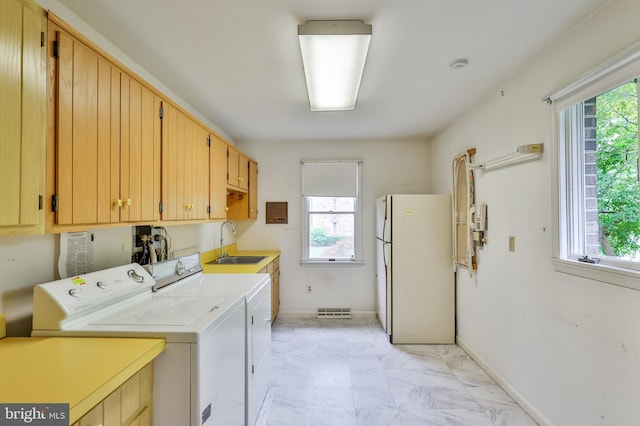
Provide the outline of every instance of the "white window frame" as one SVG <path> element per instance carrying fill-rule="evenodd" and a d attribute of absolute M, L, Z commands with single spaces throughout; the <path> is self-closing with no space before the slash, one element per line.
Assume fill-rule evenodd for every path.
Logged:
<path fill-rule="evenodd" d="M 572 235 L 577 226 L 571 226 L 570 216 L 577 217 L 571 210 L 572 203 L 581 201 L 575 198 L 583 195 L 570 190 L 583 172 L 571 167 L 576 164 L 577 150 L 566 150 L 568 138 L 582 137 L 577 127 L 569 124 L 578 123 L 576 115 L 582 114 L 575 108 L 567 109 L 578 103 L 603 93 L 640 76 L 640 43 L 636 43 L 585 74 L 577 81 L 543 99 L 552 104 L 554 144 L 552 151 L 552 164 L 556 165 L 552 170 L 552 186 L 553 242 L 552 265 L 556 271 L 615 285 L 640 290 L 640 263 L 602 257 L 600 263 L 595 264 L 580 262 L 572 255 L 575 251 L 572 245 Z M 573 115 L 570 120 L 565 114 Z"/>
<path fill-rule="evenodd" d="M 364 265 L 362 243 L 362 216 L 361 212 L 362 176 L 362 160 L 306 160 L 301 162 L 301 221 L 302 225 L 301 230 L 301 259 L 300 264 L 305 265 Z M 338 258 L 334 259 L 330 258 L 310 258 L 309 252 L 310 214 L 314 212 L 309 210 L 309 204 L 304 193 L 304 165 L 309 163 L 320 164 L 324 163 L 329 164 L 338 163 L 355 164 L 357 167 L 355 203 L 354 208 L 354 259 Z"/>

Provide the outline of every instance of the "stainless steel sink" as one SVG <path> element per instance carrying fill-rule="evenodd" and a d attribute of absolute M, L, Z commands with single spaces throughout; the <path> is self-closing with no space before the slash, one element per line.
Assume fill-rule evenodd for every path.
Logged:
<path fill-rule="evenodd" d="M 258 264 L 268 256 L 227 256 L 219 259 L 208 262 L 206 263 L 209 264 Z"/>

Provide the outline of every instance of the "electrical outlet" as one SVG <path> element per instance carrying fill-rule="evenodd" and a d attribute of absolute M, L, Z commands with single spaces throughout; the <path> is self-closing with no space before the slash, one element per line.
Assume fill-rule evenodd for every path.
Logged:
<path fill-rule="evenodd" d="M 312 293 L 312 287 L 309 283 L 307 286 L 307 293 Z"/>
<path fill-rule="evenodd" d="M 515 236 L 509 236 L 508 241 L 508 247 L 510 252 L 515 252 Z"/>
<path fill-rule="evenodd" d="M 126 251 L 130 252 L 132 249 L 132 239 L 130 238 L 124 238 L 122 241 L 122 251 Z"/>

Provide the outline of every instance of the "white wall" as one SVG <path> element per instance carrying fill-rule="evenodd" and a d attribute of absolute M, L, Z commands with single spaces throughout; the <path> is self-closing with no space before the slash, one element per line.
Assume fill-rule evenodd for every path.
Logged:
<path fill-rule="evenodd" d="M 353 311 L 370 312 L 375 311 L 375 198 L 386 193 L 425 193 L 430 189 L 429 172 L 429 148 L 426 141 L 390 141 L 377 141 L 249 142 L 240 144 L 241 148 L 251 156 L 259 160 L 258 191 L 259 214 L 257 221 L 239 223 L 238 228 L 244 230 L 238 240 L 239 249 L 281 249 L 281 313 L 315 313 L 317 307 L 337 307 L 350 306 Z M 300 160 L 317 160 L 363 159 L 362 172 L 363 247 L 365 264 L 360 266 L 300 266 L 301 247 Z M 265 224 L 265 201 L 288 201 L 289 224 Z M 312 284 L 312 293 L 308 294 L 305 287 Z"/>
<path fill-rule="evenodd" d="M 552 250 L 551 173 L 550 152 L 553 148 L 551 107 L 540 100 L 546 95 L 572 81 L 607 58 L 640 39 L 637 18 L 640 14 L 640 3 L 635 0 L 612 0 L 534 58 L 514 76 L 489 92 L 485 98 L 432 140 L 433 190 L 443 192 L 451 187 L 451 162 L 455 154 L 472 147 L 477 147 L 476 163 L 515 151 L 517 145 L 544 142 L 546 152 L 541 160 L 476 175 L 476 200 L 488 203 L 489 244 L 478 253 L 479 270 L 471 280 L 465 272 L 458 274 L 457 301 L 459 342 L 466 347 L 536 414 L 539 421 L 558 425 L 637 425 L 640 417 L 640 292 L 555 272 L 550 262 Z M 508 252 L 508 235 L 516 236 L 516 252 Z"/>

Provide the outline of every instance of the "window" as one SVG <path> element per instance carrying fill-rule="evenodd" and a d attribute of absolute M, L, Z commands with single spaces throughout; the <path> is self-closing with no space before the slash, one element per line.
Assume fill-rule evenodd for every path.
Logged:
<path fill-rule="evenodd" d="M 557 270 L 611 283 L 639 289 L 640 263 L 640 188 L 638 124 L 638 82 L 632 75 L 640 75 L 639 60 L 625 60 L 626 56 L 614 58 L 607 64 L 572 86 L 553 100 L 557 117 L 558 145 L 557 230 L 553 233 L 556 241 L 554 266 Z"/>
<path fill-rule="evenodd" d="M 302 263 L 347 262 L 357 262 L 361 260 L 359 199 L 360 187 L 360 161 L 306 161 L 301 164 L 303 225 L 302 240 Z"/>

